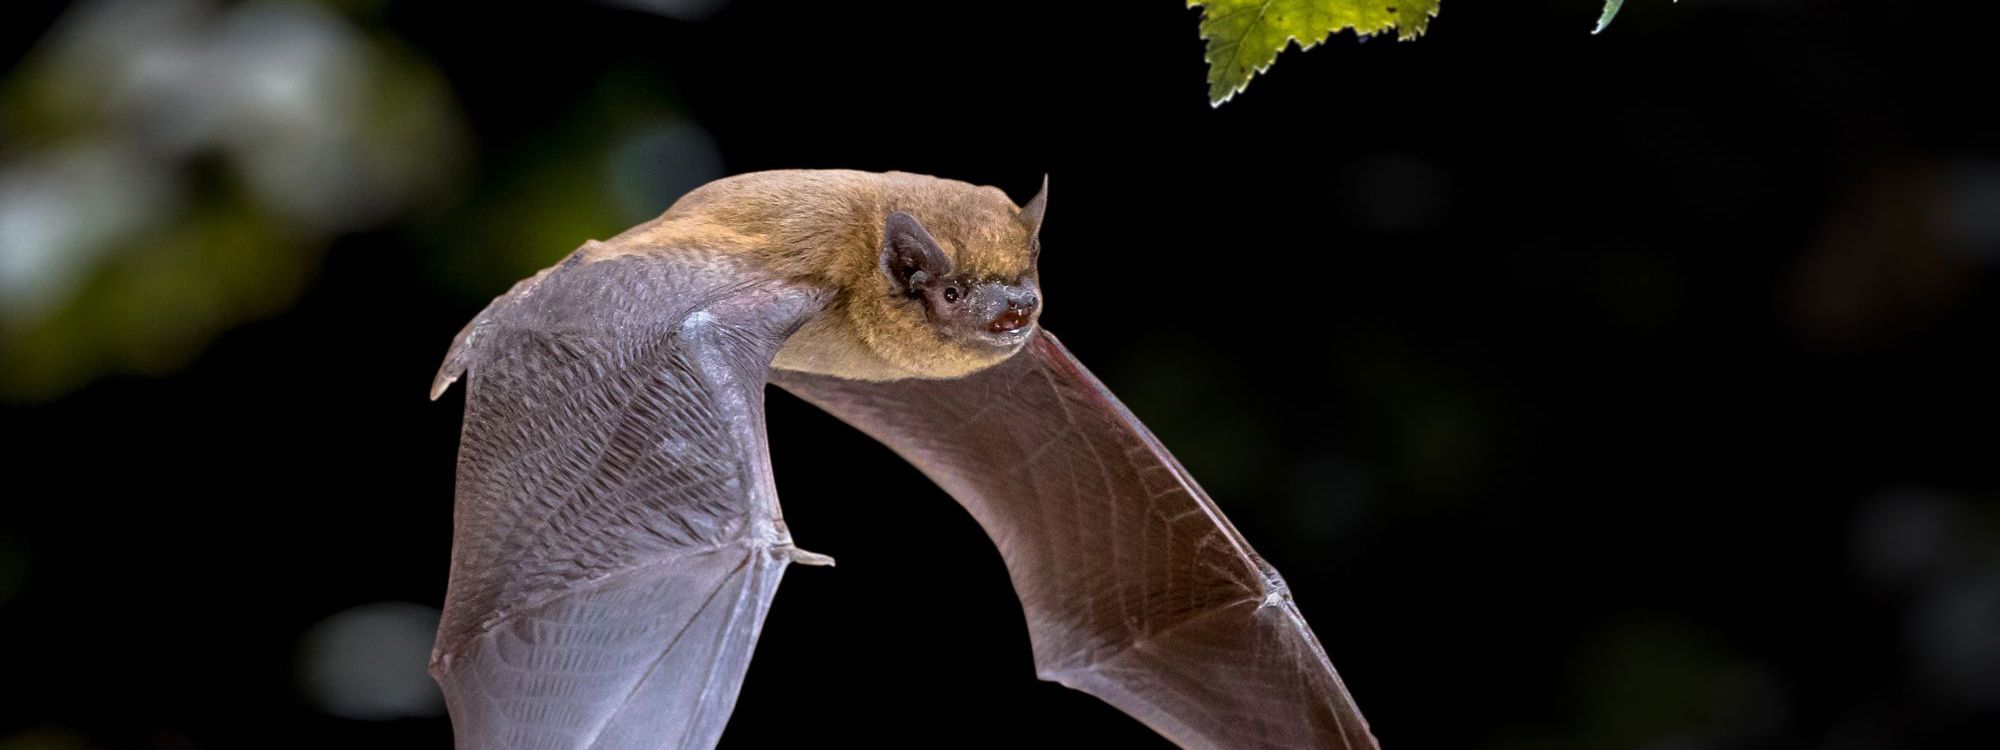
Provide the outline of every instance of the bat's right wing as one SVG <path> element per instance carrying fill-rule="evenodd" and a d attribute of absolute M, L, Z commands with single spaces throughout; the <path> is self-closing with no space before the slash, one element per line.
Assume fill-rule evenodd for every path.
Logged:
<path fill-rule="evenodd" d="M 1022 351 L 997 366 L 958 380 L 908 380 L 876 384 L 774 370 L 772 381 L 877 438 L 918 467 L 965 506 L 997 543 L 1026 612 L 1039 676 L 1098 696 L 1187 748 L 1374 748 L 1375 741 L 1313 633 L 1305 624 L 1278 574 L 1260 559 L 1176 460 L 1066 349 L 1047 333 L 1039 333 Z"/>
<path fill-rule="evenodd" d="M 462 374 L 470 375 L 459 466 L 451 579 L 431 668 L 445 695 L 460 750 L 687 750 L 713 747 L 729 715 L 773 591 L 787 562 L 811 558 L 792 547 L 772 486 L 763 422 L 764 377 L 780 344 L 822 302 L 817 294 L 696 253 L 589 260 L 582 252 L 501 297 L 460 334 L 437 381 L 438 391 Z"/>

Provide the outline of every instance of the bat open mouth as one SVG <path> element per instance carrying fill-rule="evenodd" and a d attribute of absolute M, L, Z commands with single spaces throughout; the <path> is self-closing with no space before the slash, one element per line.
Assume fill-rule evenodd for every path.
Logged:
<path fill-rule="evenodd" d="M 985 330 L 976 332 L 974 338 L 988 345 L 1000 348 L 1011 349 L 1025 341 L 1034 329 L 1033 322 L 1024 322 L 1016 327 L 1000 329 L 990 326 Z"/>
<path fill-rule="evenodd" d="M 992 333 L 1005 334 L 1027 327 L 1030 323 L 1031 317 L 1031 310 L 1026 308 L 1010 305 L 1008 309 L 1002 312 L 988 324 L 988 331 Z"/>

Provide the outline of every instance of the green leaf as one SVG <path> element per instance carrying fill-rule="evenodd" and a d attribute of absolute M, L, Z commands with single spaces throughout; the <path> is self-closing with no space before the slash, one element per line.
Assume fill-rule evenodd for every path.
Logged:
<path fill-rule="evenodd" d="M 1268 69 L 1281 51 L 1296 41 L 1301 50 L 1312 48 L 1338 31 L 1352 29 L 1360 38 L 1395 30 L 1400 40 L 1412 40 L 1424 32 L 1430 19 L 1436 15 L 1440 0 L 1189 0 L 1189 7 L 1203 7 L 1200 35 L 1207 41 L 1205 58 L 1209 65 L 1209 93 L 1212 106 L 1219 106 L 1244 89 L 1253 76 Z"/>
<path fill-rule="evenodd" d="M 1605 7 L 1595 28 L 1592 34 L 1598 34 L 1605 30 L 1617 14 L 1622 5 L 1623 0 L 1606 0 Z"/>

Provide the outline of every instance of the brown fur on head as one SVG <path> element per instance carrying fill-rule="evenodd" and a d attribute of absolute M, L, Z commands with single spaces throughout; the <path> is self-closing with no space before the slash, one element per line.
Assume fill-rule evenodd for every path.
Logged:
<path fill-rule="evenodd" d="M 857 273 L 847 288 L 845 311 L 854 330 L 874 354 L 911 377 L 959 377 L 1000 362 L 1017 351 L 1033 331 L 1041 309 L 1037 267 L 1039 214 L 1025 215 L 998 189 L 912 175 L 891 175 L 909 180 L 910 191 L 892 193 L 882 206 L 879 227 L 868 242 L 870 267 Z"/>
<path fill-rule="evenodd" d="M 796 170 L 752 173 L 719 180 L 689 193 L 658 219 L 611 240 L 612 245 L 652 252 L 701 252 L 747 256 L 786 277 L 834 290 L 830 309 L 796 333 L 777 356 L 775 367 L 870 380 L 958 377 L 998 363 L 1017 351 L 1034 329 L 1041 307 L 1036 263 L 1046 187 L 1022 209 L 997 188 L 907 173 L 870 173 L 840 170 Z"/>

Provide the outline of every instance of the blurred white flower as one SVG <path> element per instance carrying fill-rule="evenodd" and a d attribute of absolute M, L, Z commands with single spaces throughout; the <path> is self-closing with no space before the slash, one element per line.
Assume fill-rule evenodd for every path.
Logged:
<path fill-rule="evenodd" d="M 174 185 L 159 172 L 143 167 L 142 158 L 117 144 L 91 140 L 0 169 L 0 317 L 32 316 L 69 295 L 112 242 L 128 237 L 142 227 L 161 220 L 178 196 Z"/>

